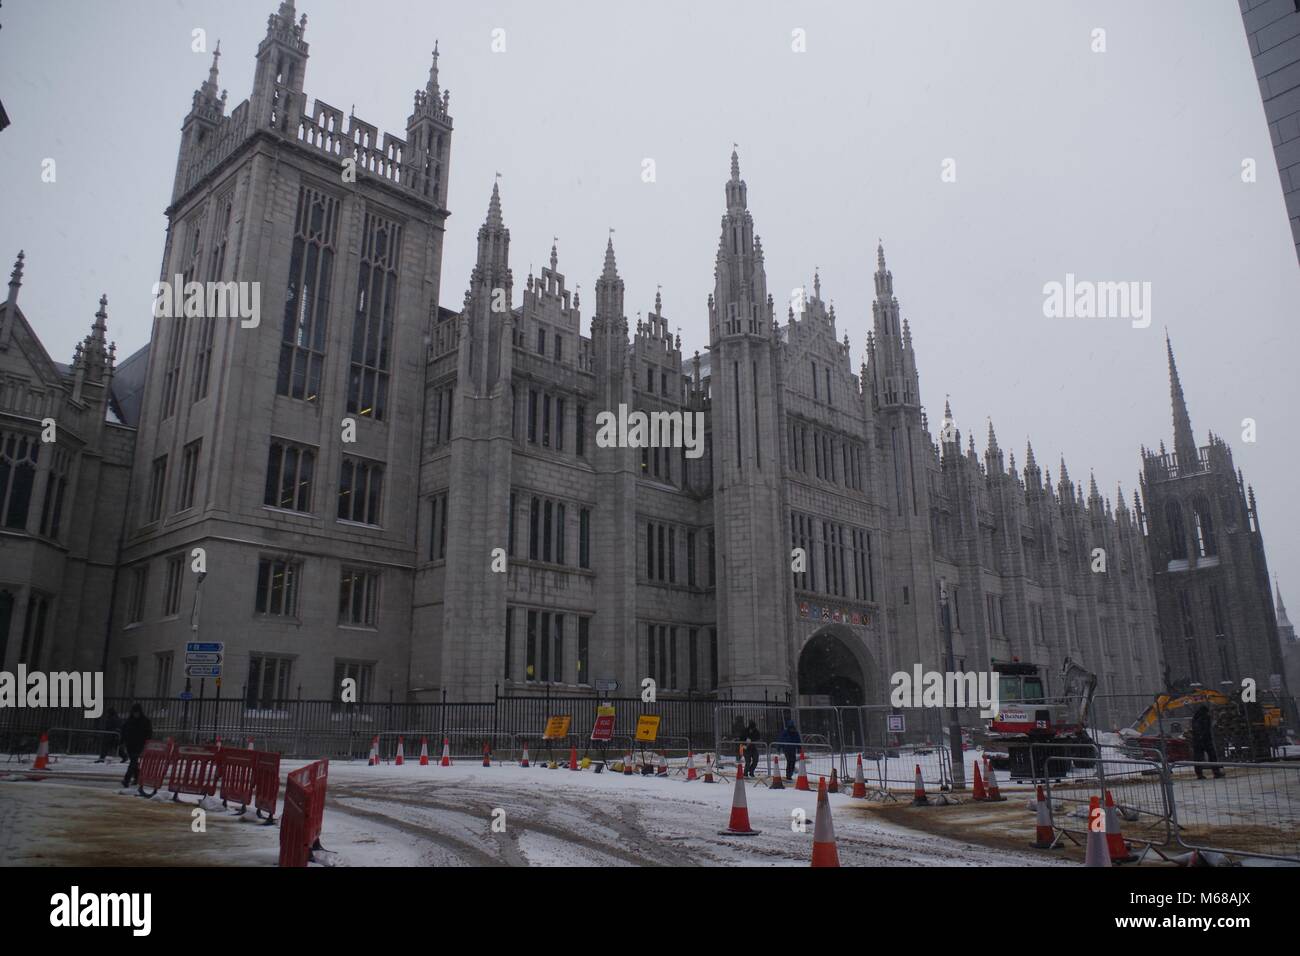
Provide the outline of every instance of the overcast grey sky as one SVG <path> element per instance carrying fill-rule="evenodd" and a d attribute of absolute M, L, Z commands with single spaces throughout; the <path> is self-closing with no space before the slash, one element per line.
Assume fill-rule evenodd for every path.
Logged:
<path fill-rule="evenodd" d="M 688 352 L 707 344 L 707 310 L 731 142 L 736 142 L 777 305 L 818 267 L 858 366 L 869 325 L 876 238 L 883 237 L 904 317 L 909 317 L 932 424 L 949 394 L 958 424 L 983 450 L 987 416 L 1022 466 L 1026 436 L 1055 479 L 1062 452 L 1076 481 L 1094 468 L 1104 495 L 1135 488 L 1140 444 L 1173 443 L 1162 329 L 1171 333 L 1199 444 L 1210 428 L 1224 436 L 1257 492 L 1270 565 L 1300 611 L 1300 496 L 1294 488 L 1295 439 L 1285 422 L 1297 405 L 1295 324 L 1300 314 L 1300 279 L 1257 85 L 1236 0 L 757 3 L 658 2 L 380 3 L 298 0 L 308 17 L 306 93 L 401 136 L 414 90 L 424 85 L 435 38 L 455 122 L 442 302 L 459 308 L 495 172 L 499 171 L 519 298 L 530 262 L 540 269 L 557 234 L 562 272 L 583 288 L 588 319 L 608 228 L 612 227 L 630 316 L 651 306 L 656 286 Z M 182 119 L 211 59 L 190 49 L 194 28 L 222 41 L 221 78 L 232 108 L 249 95 L 256 47 L 279 0 L 108 2 L 10 0 L 0 12 L 0 95 L 14 125 L 0 134 L 0 254 L 6 267 L 21 246 L 29 256 L 21 303 L 56 360 L 67 361 L 105 291 L 120 358 L 145 344 Z M 1085 279 L 1150 281 L 1152 325 L 1141 330 L 1124 319 L 1045 319 L 1042 286 L 1069 272 Z M 1258 442 L 1242 444 L 1241 420 L 1258 421 Z M 1257 160 L 1258 182 L 1242 183 L 1244 158 Z M 56 159 L 57 181 L 41 182 L 41 161 Z M 1092 52 L 1093 29 L 1106 30 L 1106 52 Z M 657 181 L 642 182 L 643 159 L 655 160 Z M 940 180 L 946 158 L 956 160 L 956 182 Z M 793 30 L 806 31 L 806 52 L 792 51 Z M 505 52 L 492 52 L 495 29 L 505 30 Z"/>

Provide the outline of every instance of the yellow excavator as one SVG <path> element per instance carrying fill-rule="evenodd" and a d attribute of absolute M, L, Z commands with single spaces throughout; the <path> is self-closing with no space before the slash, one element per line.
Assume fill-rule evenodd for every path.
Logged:
<path fill-rule="evenodd" d="M 1141 759 L 1158 759 L 1162 744 L 1169 761 L 1190 760 L 1192 756 L 1190 741 L 1184 734 L 1190 727 L 1191 718 L 1200 705 L 1210 707 L 1220 760 L 1267 760 L 1283 723 L 1282 710 L 1277 706 L 1255 702 L 1242 702 L 1217 690 L 1200 688 L 1183 693 L 1162 694 L 1128 727 L 1119 732 L 1125 743 L 1125 752 Z"/>

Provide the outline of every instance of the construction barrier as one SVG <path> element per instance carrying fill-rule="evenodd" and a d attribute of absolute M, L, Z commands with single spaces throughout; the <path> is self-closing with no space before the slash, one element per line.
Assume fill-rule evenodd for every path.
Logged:
<path fill-rule="evenodd" d="M 227 749 L 222 752 L 219 759 L 220 775 L 220 795 L 224 807 L 232 801 L 240 804 L 239 814 L 245 812 L 253 799 L 255 778 L 256 751 Z"/>
<path fill-rule="evenodd" d="M 168 789 L 173 793 L 173 800 L 178 800 L 179 794 L 184 793 L 201 796 L 213 796 L 216 792 L 220 765 L 218 752 L 215 747 L 197 746 L 183 746 L 175 748 L 172 761 Z"/>
<path fill-rule="evenodd" d="M 175 743 L 169 738 L 165 741 L 151 740 L 146 741 L 138 763 L 138 792 L 144 793 L 145 788 L 150 788 L 152 797 L 162 787 L 168 770 L 171 765 Z"/>
<path fill-rule="evenodd" d="M 255 808 L 259 818 L 264 812 L 267 818 L 266 823 L 270 826 L 274 821 L 279 791 L 279 769 L 281 754 L 272 752 L 254 751 Z"/>
<path fill-rule="evenodd" d="M 290 774 L 286 783 L 284 805 L 280 827 L 280 842 L 279 867 L 306 867 L 311 855 L 311 844 L 307 837 L 309 809 L 311 801 L 310 784 L 296 774 Z"/>
<path fill-rule="evenodd" d="M 1196 851 L 1292 862 L 1300 861 L 1300 763 L 1169 763 L 1166 786 L 1171 808 L 1171 822 L 1178 845 Z M 1205 779 L 1197 779 L 1195 772 L 1199 765 Z M 1115 799 L 1120 800 L 1122 789 L 1115 788 Z"/>

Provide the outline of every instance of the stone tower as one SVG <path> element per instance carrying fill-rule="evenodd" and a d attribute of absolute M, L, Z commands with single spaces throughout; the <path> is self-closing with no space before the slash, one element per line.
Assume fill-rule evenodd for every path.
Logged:
<path fill-rule="evenodd" d="M 1191 682 L 1218 689 L 1227 683 L 1239 687 L 1243 678 L 1253 678 L 1261 690 L 1284 685 L 1277 628 L 1255 495 L 1234 467 L 1231 450 L 1223 439 L 1211 433 L 1208 446 L 1197 447 L 1170 341 L 1166 338 L 1174 432 L 1174 450 L 1144 451 L 1142 482 L 1148 528 L 1147 536 L 1168 685 Z"/>
<path fill-rule="evenodd" d="M 790 551 L 785 534 L 777 396 L 780 390 L 779 348 L 766 281 L 762 247 L 748 209 L 746 184 L 740 177 L 738 156 L 733 150 L 715 269 L 715 289 L 709 301 L 715 504 L 718 573 L 717 618 L 725 655 L 720 665 L 726 685 L 738 696 L 751 698 L 788 685 L 787 638 L 780 623 L 788 617 Z"/>
<path fill-rule="evenodd" d="M 199 639 L 225 642 L 224 693 L 261 710 L 299 692 L 337 697 L 342 679 L 355 679 L 362 700 L 403 694 L 407 687 L 418 520 L 417 489 L 426 349 L 438 302 L 451 126 L 447 95 L 438 89 L 436 52 L 426 87 L 416 92 L 406 141 L 303 93 L 307 60 L 306 21 L 287 0 L 271 15 L 257 53 L 250 97 L 228 114 L 218 88 L 217 56 L 183 123 L 161 275 L 168 283 L 178 276 L 206 293 L 196 313 L 156 315 L 140 417 L 111 658 L 138 663 L 138 691 L 169 697 L 185 687 L 184 644 Z M 217 289 L 228 302 L 257 302 L 257 317 L 215 307 Z"/>

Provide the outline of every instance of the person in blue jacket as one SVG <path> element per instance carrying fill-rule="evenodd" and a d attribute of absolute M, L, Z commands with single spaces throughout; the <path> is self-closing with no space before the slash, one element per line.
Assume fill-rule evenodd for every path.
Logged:
<path fill-rule="evenodd" d="M 778 737 L 777 741 L 784 753 L 786 760 L 786 780 L 793 779 L 801 737 L 793 720 L 787 720 L 785 727 Z"/>

